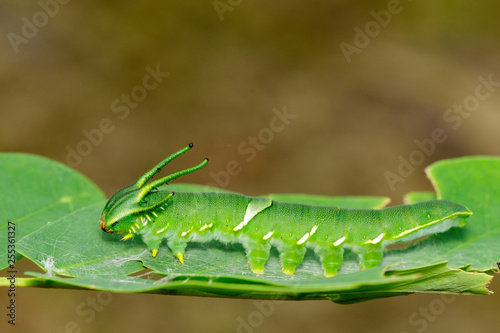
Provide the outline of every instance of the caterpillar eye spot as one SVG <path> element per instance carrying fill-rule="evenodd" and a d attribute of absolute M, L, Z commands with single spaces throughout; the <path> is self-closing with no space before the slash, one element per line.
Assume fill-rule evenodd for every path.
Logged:
<path fill-rule="evenodd" d="M 114 222 L 111 226 L 113 229 L 118 223 L 118 221 Z"/>

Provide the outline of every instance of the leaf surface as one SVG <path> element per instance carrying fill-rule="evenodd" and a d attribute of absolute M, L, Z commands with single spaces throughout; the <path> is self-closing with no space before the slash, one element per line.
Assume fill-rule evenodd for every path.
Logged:
<path fill-rule="evenodd" d="M 105 199 L 103 192 L 87 178 L 74 170 L 62 164 L 44 157 L 29 154 L 15 153 L 0 153 L 0 216 L 2 220 L 0 224 L 0 269 L 7 267 L 8 221 L 15 222 L 15 239 L 18 240 L 45 225 L 80 208 Z"/>
<path fill-rule="evenodd" d="M 99 229 L 99 217 L 105 201 L 101 191 L 82 175 L 55 162 L 35 156 L 18 154 L 1 154 L 0 159 L 0 182 L 16 199 L 4 193 L 4 201 L 0 204 L 8 219 L 16 222 L 19 232 L 16 236 L 18 251 L 41 268 L 45 273 L 30 273 L 34 278 L 19 281 L 27 286 L 77 288 L 83 288 L 121 292 L 141 292 L 226 297 L 282 299 L 328 299 L 341 303 L 350 303 L 417 292 L 434 292 L 470 294 L 487 294 L 486 286 L 489 282 L 496 263 L 500 258 L 500 222 L 498 218 L 500 205 L 500 157 L 472 157 L 441 161 L 430 166 L 427 172 L 438 193 L 414 192 L 407 195 L 406 201 L 411 203 L 439 198 L 463 204 L 474 212 L 466 226 L 431 236 L 402 248 L 389 249 L 384 255 L 382 264 L 376 268 L 360 271 L 357 257 L 346 249 L 344 262 L 337 276 L 325 279 L 318 257 L 310 250 L 292 277 L 281 273 L 277 250 L 273 248 L 263 276 L 251 273 L 242 246 L 238 244 L 223 244 L 217 241 L 187 244 L 184 266 L 172 254 L 164 243 L 155 259 L 139 237 L 120 242 L 120 236 L 106 233 Z M 275 200 L 298 202 L 308 204 L 334 205 L 346 208 L 380 208 L 388 201 L 384 197 L 329 197 L 294 194 L 272 194 Z M 214 191 L 219 190 L 202 185 L 174 184 L 167 187 L 171 191 Z M 24 191 L 28 184 L 36 184 L 33 191 Z M 0 285 L 8 285 L 6 278 L 0 278 Z"/>

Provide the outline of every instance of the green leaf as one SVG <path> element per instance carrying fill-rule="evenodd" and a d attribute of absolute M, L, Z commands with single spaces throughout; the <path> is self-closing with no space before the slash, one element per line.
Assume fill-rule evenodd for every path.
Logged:
<path fill-rule="evenodd" d="M 142 292 L 166 294 L 208 296 L 250 298 L 277 299 L 329 299 L 338 303 L 348 304 L 377 298 L 408 294 L 414 292 L 449 292 L 450 288 L 457 293 L 470 294 L 488 294 L 484 286 L 490 281 L 491 277 L 484 274 L 477 276 L 467 273 L 462 270 L 450 270 L 444 262 L 418 270 L 411 270 L 401 271 L 398 276 L 379 268 L 362 271 L 354 275 L 345 275 L 337 279 L 336 283 L 329 283 L 319 280 L 289 283 L 288 285 L 251 283 L 243 279 L 232 279 L 225 277 L 213 277 L 209 278 L 201 276 L 188 277 L 180 276 L 171 276 L 156 280 L 132 276 L 109 275 L 89 276 L 73 278 L 64 278 L 37 273 L 26 273 L 35 277 L 35 279 L 17 279 L 17 286 L 71 288 L 84 288 L 117 292 Z M 7 285 L 7 280 L 0 278 L 0 285 Z M 429 290 L 430 280 L 433 287 Z"/>
<path fill-rule="evenodd" d="M 127 275 L 142 270 L 142 266 L 137 260 L 140 253 L 146 250 L 141 246 L 136 246 L 135 242 L 120 242 L 116 236 L 103 232 L 99 227 L 99 217 L 105 202 L 100 202 L 80 209 L 42 227 L 19 240 L 17 246 L 19 252 L 34 262 L 50 275 L 57 274 L 65 276 L 81 277 L 93 275 L 115 275 L 120 274 Z"/>
<path fill-rule="evenodd" d="M 400 277 L 407 275 L 420 275 L 420 277 L 409 282 L 403 282 L 391 285 L 387 289 L 382 288 L 372 289 L 340 294 L 335 297 L 328 297 L 333 301 L 338 303 L 347 304 L 379 298 L 395 296 L 418 292 L 431 293 L 445 293 L 468 294 L 490 294 L 486 287 L 490 282 L 492 277 L 486 274 L 470 274 L 461 269 L 450 269 L 446 262 L 440 263 L 414 269 L 391 271 L 386 272 L 387 277 L 393 275 Z"/>
<path fill-rule="evenodd" d="M 343 265 L 336 277 L 324 278 L 318 258 L 310 250 L 293 277 L 281 273 L 277 251 L 273 248 L 264 275 L 254 275 L 250 270 L 241 244 L 225 245 L 215 241 L 208 243 L 190 243 L 185 253 L 185 264 L 181 265 L 163 243 L 155 259 L 139 237 L 122 242 L 119 236 L 102 232 L 99 227 L 99 217 L 105 202 L 100 192 L 87 179 L 70 170 L 65 185 L 80 178 L 82 189 L 94 188 L 93 194 L 86 196 L 88 202 L 51 216 L 49 224 L 44 215 L 34 217 L 33 228 L 18 238 L 17 247 L 19 252 L 37 264 L 46 274 L 28 273 L 35 277 L 18 280 L 18 285 L 46 287 L 82 288 L 122 292 L 139 292 L 226 297 L 282 299 L 329 299 L 339 303 L 350 303 L 417 292 L 432 292 L 474 294 L 488 294 L 486 287 L 492 276 L 483 273 L 491 273 L 498 258 L 500 243 L 495 242 L 500 232 L 500 221 L 496 218 L 500 205 L 500 189 L 495 187 L 500 181 L 500 158 L 466 158 L 439 162 L 429 168 L 428 173 L 440 198 L 464 204 L 475 213 L 464 228 L 456 228 L 411 244 L 405 248 L 397 248 L 386 251 L 381 267 L 360 271 L 358 260 L 352 252 L 346 251 Z M 346 208 L 379 208 L 386 203 L 386 198 L 354 197 L 330 197 L 280 194 L 272 194 L 273 199 L 313 204 L 337 205 Z M 48 184 L 53 177 L 49 171 L 34 173 L 40 163 L 27 164 L 23 173 L 33 175 L 40 184 Z M 187 184 L 167 185 L 171 191 L 214 191 L 211 187 Z M 407 196 L 408 203 L 434 199 L 435 194 L 414 192 Z M 45 200 L 47 190 L 40 187 L 31 200 L 36 202 Z M 71 197 L 66 186 L 57 189 L 56 204 L 64 197 Z M 0 175 L 7 174 L 5 165 L 10 166 L 0 157 Z M 18 201 L 11 201 L 12 211 L 23 209 Z M 8 285 L 8 279 L 0 278 L 0 285 Z M 54 162 L 41 159 L 53 167 Z M 4 185 L 7 177 L 0 178 Z"/>
<path fill-rule="evenodd" d="M 0 153 L 0 182 L 2 191 L 0 191 L 0 215 L 2 219 L 0 223 L 0 269 L 7 267 L 8 221 L 15 222 L 15 238 L 18 240 L 45 225 L 80 208 L 104 199 L 102 191 L 80 173 L 59 163 L 43 157 L 28 154 L 14 153 Z"/>
<path fill-rule="evenodd" d="M 210 243 L 190 243 L 186 252 L 184 266 L 177 260 L 164 244 L 155 259 L 139 237 L 124 242 L 120 241 L 121 236 L 102 232 L 99 227 L 99 217 L 105 203 L 101 202 L 78 210 L 44 226 L 19 240 L 17 246 L 20 253 L 29 258 L 46 271 L 69 276 L 82 276 L 104 274 L 111 274 L 121 267 L 123 275 L 135 272 L 141 267 L 130 263 L 144 263 L 145 267 L 153 269 L 158 274 L 167 275 L 173 273 L 184 276 L 192 276 L 199 275 L 212 277 L 224 275 L 230 277 L 244 278 L 274 282 L 292 280 L 305 280 L 323 278 L 323 272 L 319 261 L 310 250 L 303 263 L 293 277 L 283 274 L 280 267 L 277 250 L 273 249 L 270 259 L 266 266 L 266 273 L 262 276 L 255 276 L 250 270 L 241 244 L 225 245 L 214 241 Z M 342 273 L 359 272 L 359 265 L 353 253 L 346 255 L 344 264 L 341 269 Z"/>
<path fill-rule="evenodd" d="M 470 264 L 472 270 L 490 272 L 496 269 L 496 264 L 500 259 L 500 157 L 465 157 L 456 159 L 437 162 L 426 170 L 437 191 L 438 198 L 445 199 L 463 204 L 471 210 L 474 214 L 468 219 L 466 227 L 461 230 L 446 235 L 448 244 L 446 255 L 450 262 L 450 266 L 457 267 Z M 443 252 L 439 257 L 445 257 Z"/>
<path fill-rule="evenodd" d="M 500 257 L 500 243 L 497 239 L 500 235 L 500 220 L 497 216 L 500 211 L 500 190 L 497 184 L 500 182 L 500 157 L 467 157 L 455 159 L 445 160 L 435 163 L 427 168 L 427 173 L 436 190 L 438 199 L 444 199 L 462 204 L 469 208 L 474 214 L 468 218 L 466 227 L 452 229 L 442 234 L 436 234 L 418 242 L 403 250 L 394 250 L 387 253 L 384 257 L 383 265 L 393 263 L 404 258 L 404 262 L 396 268 L 412 268 L 435 262 L 448 261 L 451 268 L 470 266 L 468 271 L 493 272 Z M 407 197 L 407 201 L 411 203 L 433 199 L 435 194 L 412 192 Z"/>
<path fill-rule="evenodd" d="M 411 192 L 404 196 L 404 202 L 407 204 L 412 204 L 425 201 L 436 200 L 436 194 L 431 192 Z"/>

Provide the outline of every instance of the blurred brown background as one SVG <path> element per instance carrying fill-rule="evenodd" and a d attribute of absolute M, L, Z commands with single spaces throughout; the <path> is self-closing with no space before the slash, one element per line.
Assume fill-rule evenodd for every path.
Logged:
<path fill-rule="evenodd" d="M 242 193 L 297 192 L 331 195 L 389 195 L 397 205 L 408 191 L 433 189 L 424 174 L 424 167 L 437 160 L 468 155 L 499 155 L 500 86 L 481 87 L 481 77 L 500 83 L 499 43 L 500 37 L 500 4 L 496 1 L 467 2 L 433 1 L 252 1 L 232 0 L 168 3 L 149 1 L 69 1 L 2 2 L 0 33 L 3 37 L 0 55 L 0 151 L 21 151 L 44 155 L 70 165 L 88 176 L 110 196 L 164 157 L 193 141 L 196 148 L 172 164 L 171 171 L 196 164 L 205 157 L 211 158 L 208 167 L 182 180 L 201 184 L 214 183 Z M 113 294 L 108 303 L 82 315 L 76 311 L 99 294 L 86 291 L 25 289 L 19 291 L 16 332 L 71 332 L 75 327 L 83 332 L 139 331 L 204 332 L 360 332 L 482 332 L 495 329 L 500 296 L 442 298 L 438 295 L 415 295 L 346 306 L 336 305 L 327 301 L 288 302 L 266 306 L 254 301 L 149 295 Z M 386 179 L 387 171 L 397 174 L 401 158 L 415 161 L 415 170 L 391 186 Z M 441 128 L 447 137 L 430 152 L 421 154 L 415 140 L 428 143 L 434 130 Z M 227 177 L 228 162 L 234 160 L 239 164 Z M 0 304 L 6 305 L 7 297 L 2 292 Z M 24 263 L 20 270 L 37 269 Z M 156 80 L 147 75 L 157 70 Z M 464 104 L 462 113 L 452 111 Z M 4 315 L 0 327 L 7 327 Z M 498 289 L 496 280 L 491 289 Z"/>

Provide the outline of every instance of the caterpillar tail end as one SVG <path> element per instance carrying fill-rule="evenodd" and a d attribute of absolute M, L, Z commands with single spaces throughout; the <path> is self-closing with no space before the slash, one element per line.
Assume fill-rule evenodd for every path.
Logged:
<path fill-rule="evenodd" d="M 182 265 L 184 265 L 183 254 L 184 253 L 178 253 L 174 255 L 178 258 L 178 259 Z"/>
<path fill-rule="evenodd" d="M 156 257 L 157 253 L 158 253 L 158 249 L 154 249 L 153 251 L 152 249 L 152 256 L 153 258 Z"/>
<path fill-rule="evenodd" d="M 291 276 L 295 274 L 294 273 L 295 269 L 287 268 L 283 268 L 282 271 L 283 273 Z"/>

